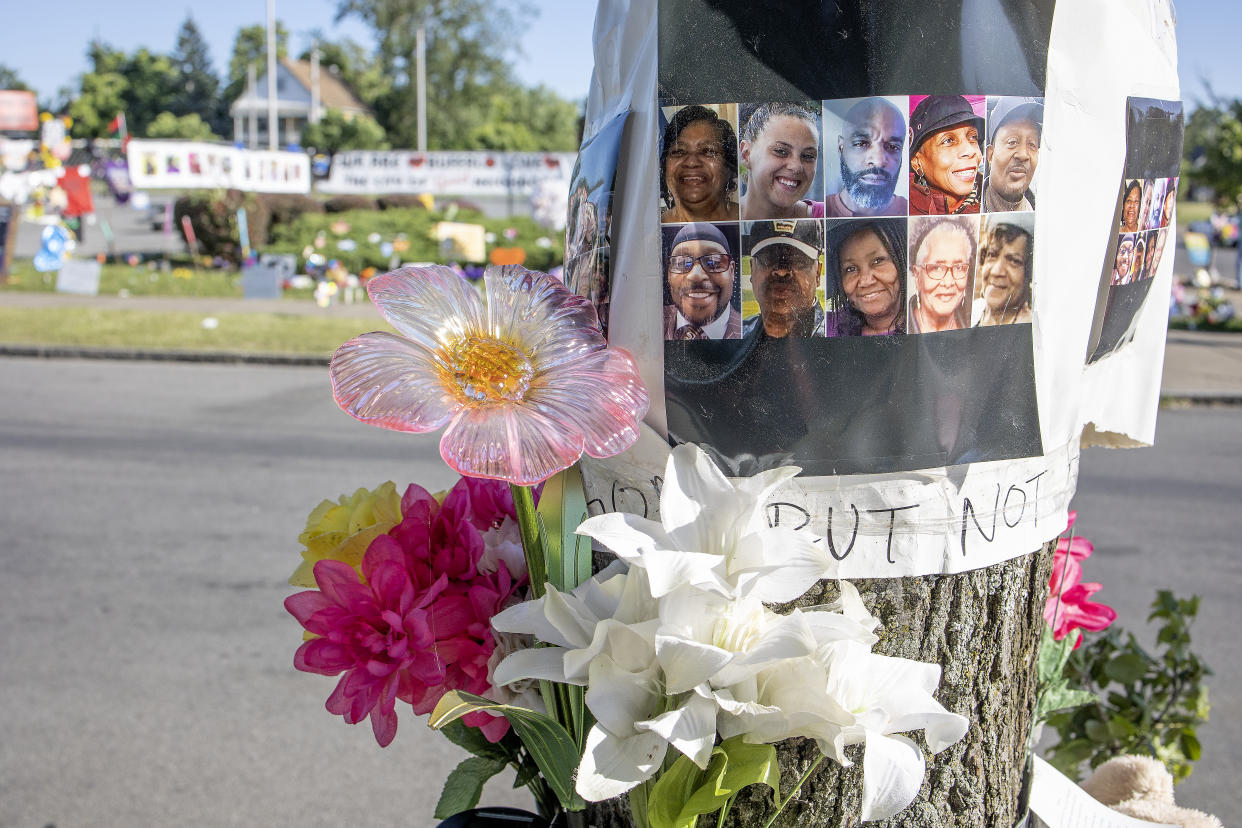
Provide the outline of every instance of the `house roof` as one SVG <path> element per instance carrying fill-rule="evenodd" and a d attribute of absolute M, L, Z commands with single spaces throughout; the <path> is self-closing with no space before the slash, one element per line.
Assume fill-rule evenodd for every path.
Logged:
<path fill-rule="evenodd" d="M 356 98 L 338 77 L 321 64 L 319 74 L 320 100 L 322 107 L 336 109 L 346 112 L 369 113 L 368 108 Z M 282 64 L 294 77 L 302 85 L 308 90 L 311 88 L 311 61 L 295 61 L 286 57 L 280 59 Z"/>

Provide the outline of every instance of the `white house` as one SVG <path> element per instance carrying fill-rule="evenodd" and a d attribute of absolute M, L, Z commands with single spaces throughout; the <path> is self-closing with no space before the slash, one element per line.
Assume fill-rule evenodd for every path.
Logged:
<path fill-rule="evenodd" d="M 309 123 L 317 123 L 326 109 L 338 109 L 348 118 L 361 114 L 372 115 L 369 111 L 332 72 L 321 69 L 316 52 L 310 61 L 295 61 L 288 58 L 279 58 L 276 69 L 276 111 L 278 123 L 278 148 L 300 144 L 302 130 Z M 268 136 L 269 108 L 267 74 L 252 78 L 243 93 L 229 108 L 234 122 L 234 141 L 243 143 L 248 148 L 262 149 L 269 147 Z"/>

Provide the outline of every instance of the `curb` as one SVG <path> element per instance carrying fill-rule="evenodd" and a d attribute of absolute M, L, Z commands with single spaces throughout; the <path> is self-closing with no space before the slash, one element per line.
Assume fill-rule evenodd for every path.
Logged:
<path fill-rule="evenodd" d="M 0 356 L 45 358 L 50 359 L 87 359 L 201 363 L 325 367 L 330 364 L 330 357 L 320 355 L 215 351 L 190 351 L 74 346 L 0 344 Z M 1242 406 L 1242 391 L 1161 391 L 1159 405 L 1165 408 L 1184 406 Z"/>
<path fill-rule="evenodd" d="M 248 364 L 328 367 L 330 357 L 310 354 L 253 353 L 218 351 L 190 351 L 74 346 L 36 345 L 12 345 L 0 344 L 0 356 L 32 357 L 54 359 L 88 359 L 231 364 Z"/>

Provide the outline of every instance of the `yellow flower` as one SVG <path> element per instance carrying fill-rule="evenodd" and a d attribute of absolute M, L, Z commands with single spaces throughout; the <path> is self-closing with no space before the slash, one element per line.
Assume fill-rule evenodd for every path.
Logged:
<path fill-rule="evenodd" d="M 312 588 L 316 586 L 312 570 L 315 563 L 325 559 L 339 560 L 361 572 L 362 557 L 373 539 L 395 527 L 401 520 L 401 498 L 394 483 L 389 480 L 372 491 L 361 487 L 351 495 L 341 495 L 336 502 L 324 499 L 308 516 L 305 530 L 299 536 L 298 541 L 304 545 L 303 560 L 288 581 L 293 585 Z"/>

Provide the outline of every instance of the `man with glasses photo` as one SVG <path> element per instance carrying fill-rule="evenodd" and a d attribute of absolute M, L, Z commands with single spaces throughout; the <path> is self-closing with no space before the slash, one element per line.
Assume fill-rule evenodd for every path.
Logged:
<path fill-rule="evenodd" d="M 730 245 L 721 229 L 710 223 L 696 222 L 677 228 L 666 263 L 666 283 L 670 304 L 666 304 L 663 313 L 664 340 L 740 339 L 742 327 L 741 313 L 735 304 L 736 268 Z"/>
<path fill-rule="evenodd" d="M 747 318 L 743 324 L 743 336 L 749 335 L 762 325 L 762 334 L 772 338 L 825 336 L 825 318 L 818 294 L 822 272 L 823 224 L 816 219 L 743 222 L 743 246 L 750 254 L 750 284 L 761 313 Z"/>
<path fill-rule="evenodd" d="M 971 217 L 913 217 L 911 221 L 911 275 L 914 291 L 910 300 L 909 333 L 926 333 L 969 328 L 971 287 L 977 246 L 978 219 Z"/>

